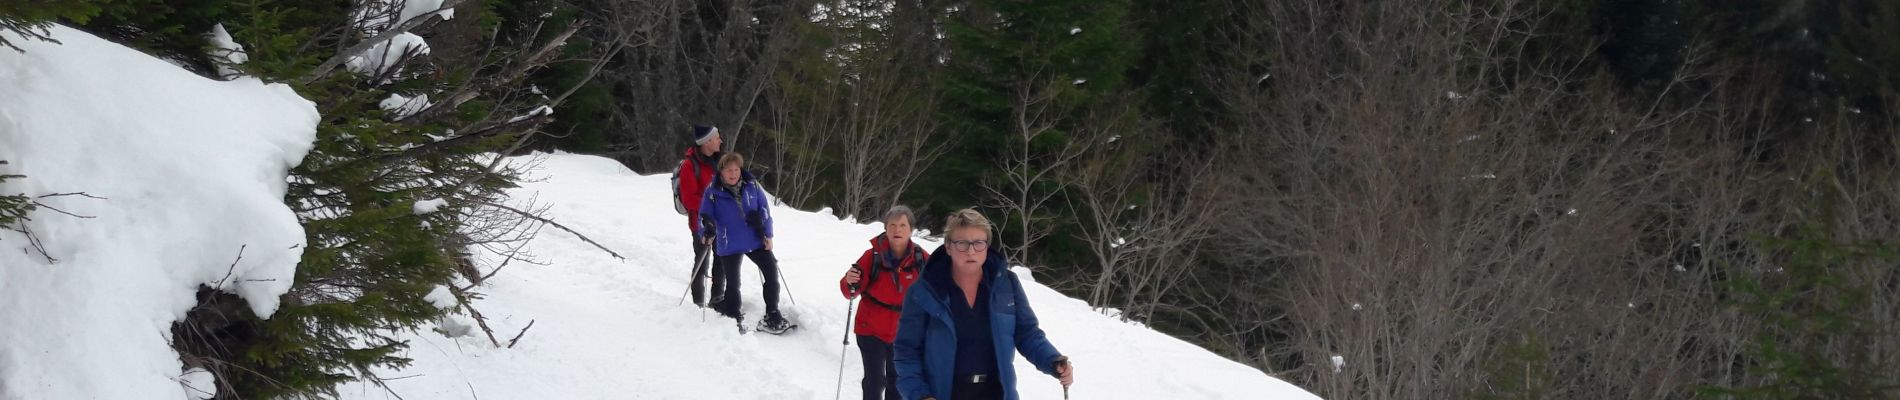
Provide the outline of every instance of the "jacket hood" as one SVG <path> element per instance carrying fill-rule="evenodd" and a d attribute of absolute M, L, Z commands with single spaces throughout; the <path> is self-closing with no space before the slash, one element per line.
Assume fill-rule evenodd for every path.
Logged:
<path fill-rule="evenodd" d="M 922 279 L 931 285 L 933 290 L 941 296 L 948 293 L 957 293 L 958 289 L 952 277 L 952 260 L 950 254 L 950 247 L 947 243 L 940 246 L 930 254 Z M 986 259 L 983 265 L 983 279 L 987 282 L 1007 269 L 1007 259 L 996 246 L 992 245 L 987 251 Z"/>
<path fill-rule="evenodd" d="M 884 234 L 879 233 L 868 240 L 872 247 L 873 252 L 879 257 L 890 257 L 892 252 L 894 251 L 888 238 Z M 901 263 L 903 259 L 911 256 L 910 252 L 918 252 L 922 250 L 914 240 L 910 242 L 906 253 L 897 258 Z M 924 267 L 923 265 L 914 265 L 913 268 L 919 268 Z M 874 263 L 881 260 L 873 260 Z M 893 268 L 897 268 L 901 266 L 893 266 Z"/>
<path fill-rule="evenodd" d="M 747 185 L 757 185 L 757 180 L 751 172 L 742 169 L 741 179 L 737 187 L 743 187 Z M 714 178 L 715 179 L 713 187 L 716 189 L 721 189 L 731 187 L 733 187 L 725 185 L 723 176 L 716 170 Z"/>

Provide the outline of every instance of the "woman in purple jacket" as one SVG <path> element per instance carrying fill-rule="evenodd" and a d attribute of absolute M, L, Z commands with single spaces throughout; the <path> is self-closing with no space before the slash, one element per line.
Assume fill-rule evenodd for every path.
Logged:
<path fill-rule="evenodd" d="M 758 329 L 772 333 L 782 333 L 792 325 L 779 313 L 778 294 L 780 286 L 777 262 L 772 252 L 773 223 L 765 193 L 752 175 L 743 170 L 744 158 L 736 152 L 724 155 L 718 162 L 720 179 L 707 189 L 700 208 L 698 234 L 702 241 L 713 246 L 716 263 L 726 281 L 723 287 L 725 291 L 723 302 L 713 307 L 722 315 L 733 318 L 744 329 L 744 322 L 739 291 L 742 275 L 738 273 L 741 255 L 751 259 L 763 272 L 766 315 Z"/>

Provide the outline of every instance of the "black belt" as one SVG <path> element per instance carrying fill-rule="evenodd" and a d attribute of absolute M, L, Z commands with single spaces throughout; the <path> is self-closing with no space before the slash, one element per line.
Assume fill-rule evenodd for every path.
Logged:
<path fill-rule="evenodd" d="M 961 384 L 982 384 L 991 382 L 995 377 L 991 374 L 974 374 L 972 375 L 961 375 L 956 377 L 955 382 Z"/>

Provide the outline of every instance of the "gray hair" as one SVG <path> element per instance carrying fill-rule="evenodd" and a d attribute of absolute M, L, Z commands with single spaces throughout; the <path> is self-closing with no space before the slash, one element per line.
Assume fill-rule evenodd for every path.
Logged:
<path fill-rule="evenodd" d="M 910 208 L 902 205 L 895 205 L 885 212 L 881 220 L 883 222 L 887 223 L 893 220 L 893 218 L 902 217 L 910 224 L 915 225 L 916 220 L 912 211 Z"/>

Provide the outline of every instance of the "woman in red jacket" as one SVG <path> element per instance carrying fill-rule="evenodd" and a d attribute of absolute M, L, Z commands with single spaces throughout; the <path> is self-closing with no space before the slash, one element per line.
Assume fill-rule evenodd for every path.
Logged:
<path fill-rule="evenodd" d="M 903 300 L 911 284 L 921 276 L 921 268 L 925 265 L 927 254 L 911 241 L 913 215 L 909 207 L 895 206 L 883 215 L 885 233 L 871 239 L 871 249 L 867 250 L 840 281 L 840 288 L 847 300 L 863 294 L 862 306 L 858 308 L 853 332 L 857 335 L 865 372 L 861 384 L 864 400 L 882 399 L 901 400 L 895 386 L 896 374 L 892 359 L 892 345 L 896 332 Z"/>

